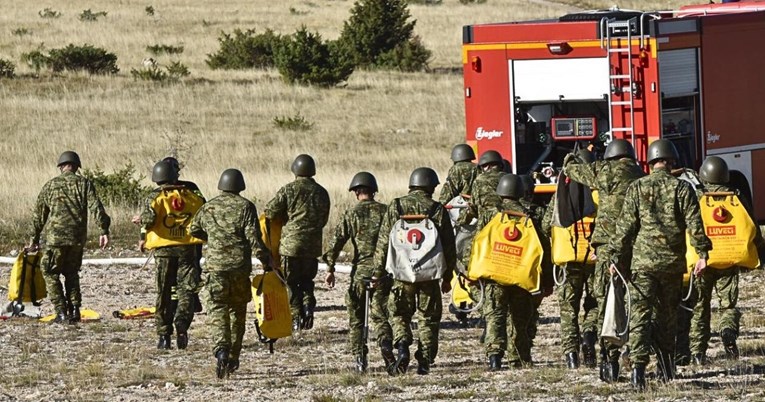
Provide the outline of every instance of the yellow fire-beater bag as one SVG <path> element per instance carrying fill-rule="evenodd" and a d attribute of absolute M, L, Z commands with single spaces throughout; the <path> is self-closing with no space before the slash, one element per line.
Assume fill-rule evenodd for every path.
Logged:
<path fill-rule="evenodd" d="M 285 283 L 281 277 L 279 269 L 269 271 L 255 276 L 252 281 L 252 294 L 255 306 L 255 320 L 256 328 L 260 341 L 266 343 L 273 343 L 276 339 L 286 337 L 292 335 L 292 318 L 290 309 L 288 291 Z"/>
<path fill-rule="evenodd" d="M 8 291 L 8 300 L 13 302 L 24 303 L 35 303 L 43 299 L 47 296 L 47 291 L 40 265 L 42 253 L 29 253 L 22 251 L 17 257 L 11 270 Z"/>
<path fill-rule="evenodd" d="M 552 260 L 555 265 L 563 265 L 574 262 L 577 263 L 594 264 L 593 255 L 594 257 L 593 249 L 590 242 L 595 223 L 595 219 L 591 217 L 586 217 L 567 228 L 553 226 L 551 238 Z"/>
<path fill-rule="evenodd" d="M 452 290 L 452 302 L 455 306 L 468 305 L 476 303 L 472 298 L 469 291 L 469 284 L 463 279 L 461 279 L 459 275 L 454 275 L 454 276 L 451 282 Z"/>
<path fill-rule="evenodd" d="M 705 193 L 700 200 L 701 214 L 707 237 L 712 241 L 713 249 L 709 252 L 708 267 L 719 269 L 724 269 L 736 266 L 753 269 L 759 267 L 759 257 L 754 242 L 756 231 L 755 224 L 735 193 L 726 192 L 724 193 Z M 687 249 L 686 258 L 690 273 L 699 258 L 695 250 L 690 244 L 690 238 L 686 235 Z"/>
<path fill-rule="evenodd" d="M 270 220 L 266 218 L 265 214 L 260 214 L 259 221 L 262 239 L 266 247 L 270 250 L 273 261 L 276 266 L 279 266 L 281 261 L 279 251 L 281 234 L 283 223 L 276 220 Z"/>
<path fill-rule="evenodd" d="M 505 211 L 496 214 L 492 219 L 474 238 L 467 275 L 470 280 L 486 279 L 491 280 L 503 285 L 516 285 L 530 292 L 535 292 L 539 290 L 541 281 L 541 266 L 543 251 L 538 235 L 531 220 L 527 216 L 509 211 Z"/>
<path fill-rule="evenodd" d="M 146 234 L 146 249 L 152 249 L 160 247 L 202 244 L 202 240 L 192 237 L 189 232 L 189 227 L 194 215 L 204 202 L 202 198 L 190 190 L 183 187 L 166 187 L 161 190 L 159 195 L 153 200 L 151 206 L 156 214 L 156 219 L 153 227 L 149 228 Z"/>

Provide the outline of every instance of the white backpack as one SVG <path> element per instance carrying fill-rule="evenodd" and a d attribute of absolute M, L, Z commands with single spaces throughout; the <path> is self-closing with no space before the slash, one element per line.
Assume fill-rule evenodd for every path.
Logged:
<path fill-rule="evenodd" d="M 386 271 L 392 274 L 394 279 L 410 283 L 414 283 L 441 279 L 447 268 L 442 246 L 436 226 L 430 218 L 438 206 L 437 202 L 428 215 L 403 215 L 399 201 L 395 200 L 400 217 L 391 228 L 387 256 Z"/>

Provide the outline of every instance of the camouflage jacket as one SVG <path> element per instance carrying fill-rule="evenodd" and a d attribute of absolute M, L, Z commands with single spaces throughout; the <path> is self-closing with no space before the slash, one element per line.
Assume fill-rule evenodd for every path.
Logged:
<path fill-rule="evenodd" d="M 465 217 L 460 216 L 460 222 L 469 222 L 473 217 L 478 218 L 481 214 L 483 209 L 497 206 L 501 203 L 501 199 L 496 193 L 497 186 L 501 177 L 506 173 L 502 171 L 501 167 L 492 167 L 491 169 L 480 174 L 472 184 L 470 206 Z"/>
<path fill-rule="evenodd" d="M 599 198 L 598 213 L 594 232 L 592 236 L 591 243 L 595 246 L 607 244 L 615 234 L 616 224 L 619 220 L 621 210 L 625 195 L 630 184 L 639 178 L 646 175 L 632 159 L 624 158 L 616 160 L 598 161 L 590 163 L 584 163 L 576 157 L 564 164 L 564 173 L 572 179 L 598 191 Z"/>
<path fill-rule="evenodd" d="M 46 227 L 46 243 L 51 246 L 84 246 L 87 235 L 88 211 L 93 214 L 101 231 L 100 235 L 108 235 L 111 221 L 98 197 L 93 183 L 86 178 L 69 171 L 65 171 L 45 184 L 38 196 L 34 212 L 31 234 L 31 243 L 38 243 L 44 227 Z"/>
<path fill-rule="evenodd" d="M 265 214 L 268 219 L 284 222 L 280 243 L 280 255 L 292 257 L 315 258 L 321 255 L 322 243 L 322 231 L 328 220 L 330 207 L 330 199 L 326 190 L 311 178 L 303 177 L 297 177 L 295 181 L 291 182 L 279 189 L 276 195 L 266 206 Z"/>
<path fill-rule="evenodd" d="M 354 272 L 353 276 L 368 277 L 372 275 L 374 254 L 382 219 L 387 210 L 387 205 L 371 200 L 364 200 L 347 210 L 334 230 L 333 235 L 329 243 L 329 249 L 324 255 L 324 261 L 328 264 L 327 272 L 334 272 L 336 259 L 346 243 L 350 240 L 353 247 L 353 257 L 352 262 Z"/>
<path fill-rule="evenodd" d="M 251 258 L 254 249 L 256 257 L 266 265 L 270 260 L 270 252 L 263 243 L 256 208 L 253 203 L 237 194 L 226 192 L 222 192 L 219 196 L 214 198 L 202 206 L 194 217 L 191 227 L 191 235 L 207 242 L 206 262 L 203 269 L 208 272 L 221 271 L 244 271 L 249 273 L 252 268 Z"/>
<path fill-rule="evenodd" d="M 439 201 L 444 205 L 460 194 L 471 194 L 473 183 L 480 173 L 480 170 L 474 163 L 466 161 L 461 161 L 453 164 L 449 171 L 440 193 Z"/>
<path fill-rule="evenodd" d="M 161 193 L 163 186 L 159 186 L 152 190 L 144 201 L 143 209 L 140 215 L 140 223 L 141 227 L 139 240 L 145 240 L 148 229 L 154 226 L 157 217 L 156 212 L 151 206 L 157 196 Z M 154 256 L 159 257 L 173 257 L 186 255 L 195 252 L 197 247 L 193 245 L 187 246 L 178 246 L 160 247 L 155 250 Z M 196 184 L 186 181 L 179 181 L 168 186 L 174 187 L 181 186 L 191 191 L 198 196 L 204 201 L 204 197 Z"/>
<path fill-rule="evenodd" d="M 690 242 L 701 258 L 708 258 L 708 252 L 711 248 L 711 241 L 706 237 L 696 194 L 689 184 L 672 176 L 666 168 L 653 169 L 651 174 L 635 181 L 628 189 L 624 199 L 624 203 L 616 225 L 616 233 L 607 246 L 607 250 L 613 262 L 624 262 L 624 256 L 632 250 L 631 269 L 635 271 L 654 272 L 659 271 L 681 273 L 685 273 L 686 231 L 690 237 Z"/>
<path fill-rule="evenodd" d="M 386 265 L 389 240 L 392 225 L 399 220 L 398 206 L 400 205 L 402 214 L 408 215 L 417 214 L 427 214 L 431 209 L 435 211 L 430 217 L 437 229 L 442 246 L 446 264 L 448 268 L 442 279 L 449 282 L 456 268 L 456 246 L 453 228 L 448 213 L 442 205 L 433 200 L 431 196 L 420 189 L 410 191 L 407 195 L 393 200 L 388 206 L 381 225 L 374 255 L 374 276 L 381 278 L 386 274 Z M 439 205 L 434 207 L 434 203 Z"/>

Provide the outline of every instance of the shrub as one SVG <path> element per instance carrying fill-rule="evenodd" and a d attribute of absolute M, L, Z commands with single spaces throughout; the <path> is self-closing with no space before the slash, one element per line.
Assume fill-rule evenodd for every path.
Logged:
<path fill-rule="evenodd" d="M 442 0 L 408 0 L 408 3 L 411 4 L 432 5 L 438 5 L 442 4 Z"/>
<path fill-rule="evenodd" d="M 93 182 L 100 199 L 106 204 L 131 207 L 141 204 L 151 190 L 151 187 L 142 185 L 141 180 L 145 177 L 138 175 L 136 178 L 136 171 L 135 167 L 132 163 L 128 162 L 124 167 L 109 174 L 106 173 L 97 166 L 93 169 L 82 169 L 82 175 Z"/>
<path fill-rule="evenodd" d="M 328 87 L 346 80 L 349 75 L 353 72 L 354 66 L 352 61 L 343 48 L 337 41 L 323 42 L 319 33 L 310 33 L 306 28 L 302 27 L 292 35 L 285 38 L 283 44 L 279 46 L 275 54 L 276 64 L 284 80 L 291 83 L 310 84 Z"/>
<path fill-rule="evenodd" d="M 191 74 L 187 66 L 179 62 L 175 61 L 163 69 L 163 68 L 157 65 L 152 65 L 146 66 L 140 69 L 131 69 L 131 75 L 136 79 L 155 81 L 176 81 Z"/>
<path fill-rule="evenodd" d="M 486 3 L 487 0 L 459 0 L 460 3 L 463 4 L 467 5 L 470 4 L 481 4 Z"/>
<path fill-rule="evenodd" d="M 156 56 L 164 54 L 181 54 L 184 50 L 184 46 L 182 45 L 175 46 L 162 44 L 157 44 L 153 45 L 146 46 L 146 50 Z"/>
<path fill-rule="evenodd" d="M 37 72 L 38 72 L 47 65 L 47 56 L 40 50 L 36 50 L 26 53 L 22 53 L 21 57 L 21 61 L 25 63 L 32 68 Z M 40 48 L 42 50 L 42 44 Z"/>
<path fill-rule="evenodd" d="M 93 22 L 97 21 L 99 19 L 98 18 L 107 16 L 107 12 L 105 11 L 92 12 L 90 9 L 87 9 L 82 12 L 79 16 L 80 21 Z"/>
<path fill-rule="evenodd" d="M 0 78 L 15 78 L 15 64 L 8 60 L 0 59 Z"/>
<path fill-rule="evenodd" d="M 427 61 L 430 59 L 431 53 L 421 42 L 420 37 L 416 36 L 410 40 L 399 45 L 393 49 L 380 55 L 376 64 L 382 68 L 395 69 L 408 72 L 419 71 L 427 68 Z"/>
<path fill-rule="evenodd" d="M 46 56 L 41 50 L 38 50 L 22 54 L 22 60 L 38 71 L 44 66 L 55 72 L 60 72 L 65 70 L 72 71 L 86 71 L 91 74 L 116 74 L 119 70 L 116 64 L 117 56 L 102 49 L 87 44 L 80 46 L 69 44 L 67 47 L 58 49 L 51 49 Z"/>
<path fill-rule="evenodd" d="M 218 40 L 220 44 L 220 48 L 216 54 L 209 54 L 206 62 L 211 69 L 234 69 L 265 68 L 274 66 L 274 56 L 275 50 L 283 41 L 283 37 L 268 29 L 263 34 L 255 34 L 255 30 L 252 29 L 244 31 L 237 29 L 231 34 L 222 32 Z"/>
<path fill-rule="evenodd" d="M 146 6 L 144 10 L 146 15 L 149 16 L 154 16 L 155 14 L 155 10 L 153 6 L 149 5 L 150 6 Z"/>
<path fill-rule="evenodd" d="M 31 33 L 32 32 L 28 29 L 26 28 L 21 27 L 23 28 L 18 28 L 11 31 L 13 35 L 17 36 L 22 37 L 26 35 L 30 35 Z"/>
<path fill-rule="evenodd" d="M 293 131 L 307 131 L 313 128 L 314 124 L 310 122 L 303 116 L 298 112 L 293 116 L 280 116 L 274 117 L 273 121 L 273 125 L 277 128 L 284 130 Z"/>
<path fill-rule="evenodd" d="M 62 14 L 59 12 L 50 8 L 46 8 L 44 9 L 39 11 L 38 14 L 41 18 L 50 18 L 52 19 L 61 17 Z"/>

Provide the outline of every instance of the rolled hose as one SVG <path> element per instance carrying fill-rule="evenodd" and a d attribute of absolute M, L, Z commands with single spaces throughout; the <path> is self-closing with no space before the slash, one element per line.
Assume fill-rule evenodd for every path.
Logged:
<path fill-rule="evenodd" d="M 553 265 L 553 279 L 556 286 L 561 286 L 566 283 L 567 276 L 567 272 L 565 268 L 561 269 L 561 267 L 557 265 Z M 562 271 L 562 275 L 559 276 L 557 272 Z M 561 278 L 560 280 L 558 279 Z"/>

